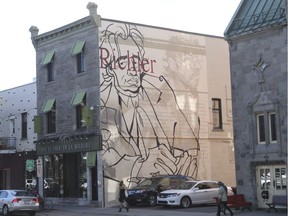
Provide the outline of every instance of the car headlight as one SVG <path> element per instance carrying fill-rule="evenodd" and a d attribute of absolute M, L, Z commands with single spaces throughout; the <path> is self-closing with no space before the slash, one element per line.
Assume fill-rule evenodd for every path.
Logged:
<path fill-rule="evenodd" d="M 180 195 L 180 193 L 172 193 L 174 194 L 170 194 L 166 197 L 175 197 Z"/>

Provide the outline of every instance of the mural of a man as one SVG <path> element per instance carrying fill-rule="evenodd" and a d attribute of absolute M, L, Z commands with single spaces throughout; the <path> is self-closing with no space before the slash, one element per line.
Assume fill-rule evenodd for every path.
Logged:
<path fill-rule="evenodd" d="M 158 61 L 145 56 L 144 37 L 135 25 L 127 24 L 116 24 L 112 23 L 103 30 L 100 40 L 100 63 L 102 82 L 100 86 L 101 94 L 101 123 L 103 142 L 103 153 L 104 167 L 106 174 L 120 178 L 131 177 L 143 177 L 158 174 L 182 174 L 197 178 L 199 146 L 199 134 L 200 120 L 198 119 L 197 125 L 192 127 L 177 102 L 176 95 L 164 76 L 160 75 L 155 75 L 155 65 Z M 169 113 L 168 106 L 173 106 L 173 113 Z"/>

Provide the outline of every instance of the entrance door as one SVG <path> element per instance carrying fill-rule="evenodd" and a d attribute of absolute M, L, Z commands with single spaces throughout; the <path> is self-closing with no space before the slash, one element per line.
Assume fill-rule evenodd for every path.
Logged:
<path fill-rule="evenodd" d="M 272 201 L 272 196 L 275 195 L 286 195 L 286 189 L 287 185 L 286 174 L 287 174 L 286 165 L 271 165 L 269 166 L 260 166 L 256 167 L 257 192 L 258 206 L 260 208 L 267 208 L 266 202 L 267 203 Z"/>
<path fill-rule="evenodd" d="M 79 197 L 80 192 L 79 185 L 79 154 L 77 153 L 71 153 L 67 154 L 64 154 L 64 164 L 63 162 L 64 170 L 64 196 L 67 197 Z"/>
<path fill-rule="evenodd" d="M 92 173 L 91 171 L 92 179 L 92 199 L 93 201 L 97 201 L 98 199 L 98 186 L 97 171 L 97 167 L 94 167 L 91 169 Z"/>

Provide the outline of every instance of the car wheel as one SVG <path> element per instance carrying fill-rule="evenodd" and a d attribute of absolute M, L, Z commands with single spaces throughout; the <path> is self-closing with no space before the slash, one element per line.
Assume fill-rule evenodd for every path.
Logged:
<path fill-rule="evenodd" d="M 148 206 L 152 207 L 156 205 L 156 196 L 153 195 L 149 195 L 147 199 L 147 206 Z"/>
<path fill-rule="evenodd" d="M 9 209 L 7 205 L 4 205 L 2 211 L 3 215 L 5 216 L 9 215 Z"/>
<path fill-rule="evenodd" d="M 191 206 L 191 201 L 189 197 L 188 196 L 184 196 L 181 200 L 180 202 L 180 206 L 184 208 L 187 208 Z"/>

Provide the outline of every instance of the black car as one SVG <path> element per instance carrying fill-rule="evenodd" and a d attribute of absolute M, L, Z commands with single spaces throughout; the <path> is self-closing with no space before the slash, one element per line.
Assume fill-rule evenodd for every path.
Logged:
<path fill-rule="evenodd" d="M 191 180 L 191 178 L 187 176 L 177 175 L 159 175 L 151 177 L 145 178 L 136 186 L 128 189 L 127 192 L 128 192 L 128 196 L 126 200 L 128 204 L 132 206 L 138 204 L 143 204 L 147 206 L 155 206 L 157 202 L 157 195 L 162 191 L 175 188 L 177 186 L 186 181 Z"/>

